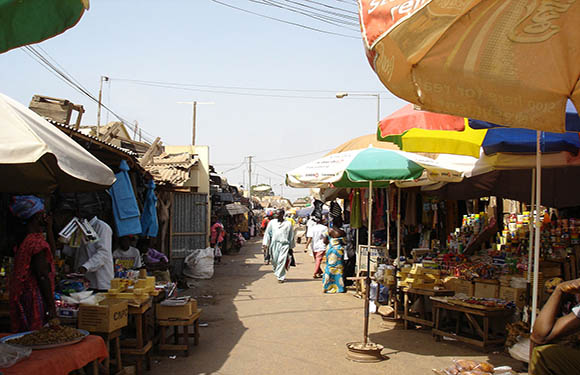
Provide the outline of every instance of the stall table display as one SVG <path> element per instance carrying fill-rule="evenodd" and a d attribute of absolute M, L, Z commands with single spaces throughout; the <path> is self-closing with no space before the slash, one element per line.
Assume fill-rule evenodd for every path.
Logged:
<path fill-rule="evenodd" d="M 429 319 L 429 313 L 426 308 L 426 299 L 433 296 L 437 297 L 450 296 L 454 296 L 454 291 L 450 290 L 419 289 L 413 288 L 403 288 L 404 298 L 403 309 L 404 329 L 407 329 L 409 322 L 417 323 L 429 327 L 433 327 L 434 323 L 432 318 L 436 315 L 433 311 L 431 319 Z M 414 315 L 411 311 L 411 305 L 415 303 L 418 300 L 419 310 L 418 314 Z"/>
<path fill-rule="evenodd" d="M 2 374 L 7 375 L 51 374 L 56 375 L 66 375 L 73 371 L 78 370 L 92 363 L 92 374 L 99 375 L 98 362 L 108 357 L 108 353 L 105 343 L 101 337 L 90 335 L 79 342 L 75 344 L 48 349 L 38 350 L 33 350 L 29 357 L 8 368 L 1 369 Z M 1 338 L 10 334 L 0 334 Z"/>
<path fill-rule="evenodd" d="M 435 297 L 431 297 L 434 315 L 434 327 L 432 331 L 434 337 L 438 341 L 443 337 L 450 337 L 462 342 L 478 346 L 484 349 L 488 349 L 489 347 L 503 345 L 507 337 L 502 334 L 495 334 L 491 332 L 490 319 L 497 323 L 498 320 L 503 322 L 502 326 L 505 326 L 505 322 L 509 316 L 513 315 L 513 309 L 500 306 L 494 307 L 467 303 L 462 301 Z M 442 318 L 445 311 L 448 318 L 454 316 L 455 323 L 454 327 L 450 326 L 443 326 Z M 465 320 L 472 329 L 470 334 L 461 329 L 463 320 Z"/>

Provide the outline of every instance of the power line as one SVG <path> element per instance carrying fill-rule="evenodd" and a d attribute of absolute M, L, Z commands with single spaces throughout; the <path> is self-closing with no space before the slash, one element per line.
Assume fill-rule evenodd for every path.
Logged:
<path fill-rule="evenodd" d="M 276 21 L 288 24 L 309 30 L 327 34 L 348 38 L 355 39 L 361 39 L 361 36 L 354 36 L 335 32 L 324 30 L 317 28 L 301 24 L 294 22 L 281 19 L 269 16 L 259 13 L 228 4 L 221 1 L 215 0 L 210 0 L 213 2 L 227 7 L 258 16 Z"/>
<path fill-rule="evenodd" d="M 198 88 L 196 87 L 213 87 L 210 85 L 184 84 L 167 82 L 134 80 L 117 78 L 113 78 L 117 81 L 143 86 L 194 92 L 198 92 L 242 96 L 293 99 L 309 99 L 336 100 L 335 95 L 329 96 L 283 95 L 279 94 L 257 93 L 253 92 L 229 91 Z M 285 89 L 275 88 L 271 89 L 263 88 L 246 88 L 234 86 L 212 86 L 215 87 L 231 87 L 232 90 L 254 90 L 258 91 L 291 92 L 336 93 L 336 91 L 330 90 L 305 90 Z M 354 97 L 350 100 L 370 100 L 373 98 L 358 97 Z M 398 100 L 394 97 L 381 97 L 381 100 Z M 349 90 L 348 92 L 355 93 L 366 93 L 369 91 L 353 91 Z"/>
<path fill-rule="evenodd" d="M 256 163 L 253 164 L 255 165 L 274 175 L 275 176 L 280 177 L 285 179 L 285 176 L 281 175 L 276 172 L 273 171 L 265 167 L 260 164 Z"/>
<path fill-rule="evenodd" d="M 323 150 L 309 153 L 279 158 L 266 160 L 258 160 L 258 162 L 263 163 L 277 161 L 284 160 L 301 158 L 302 157 L 309 156 L 322 153 L 330 151 L 334 149 L 326 149 L 328 150 Z"/>
<path fill-rule="evenodd" d="M 318 89 L 299 89 L 277 88 L 252 87 L 236 86 L 210 85 L 205 84 L 185 83 L 159 81 L 141 80 L 121 78 L 109 77 L 109 80 L 114 81 L 112 80 L 118 81 L 136 83 L 142 83 L 166 85 L 176 86 L 195 87 L 217 89 L 223 89 L 257 91 L 269 91 L 292 92 L 301 92 L 324 93 L 335 93 L 340 90 Z M 350 93 L 368 93 L 373 91 L 371 90 L 361 91 L 347 90 Z"/>
<path fill-rule="evenodd" d="M 38 50 L 31 46 L 24 46 L 22 50 L 47 70 L 53 74 L 62 81 L 77 91 L 96 103 L 99 104 L 99 100 L 94 96 L 77 80 L 71 75 L 63 69 L 59 69 L 60 65 L 53 58 L 45 56 Z M 134 132 L 134 128 L 132 124 L 121 116 L 116 113 L 107 106 L 102 103 L 99 105 L 112 114 L 126 126 Z M 147 141 L 152 142 L 152 140 L 146 138 Z M 142 131 L 152 136 L 154 136 L 144 131 Z M 50 61 L 54 61 L 54 63 Z"/>

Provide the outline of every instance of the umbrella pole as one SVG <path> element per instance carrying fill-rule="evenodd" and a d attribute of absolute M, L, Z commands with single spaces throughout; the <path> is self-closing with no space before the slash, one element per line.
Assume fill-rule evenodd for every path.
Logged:
<path fill-rule="evenodd" d="M 536 170 L 532 168 L 532 193 L 531 200 L 530 213 L 532 216 L 529 222 L 529 238 L 528 261 L 528 268 L 527 266 L 528 273 L 527 280 L 528 284 L 531 284 L 532 270 L 532 265 L 534 238 L 534 230 L 535 224 L 533 218 L 535 203 L 536 174 Z"/>
<path fill-rule="evenodd" d="M 390 183 L 387 189 L 386 217 L 387 215 L 386 226 L 386 236 L 387 240 L 386 249 L 387 256 L 389 256 L 390 252 Z"/>
<path fill-rule="evenodd" d="M 540 241 L 540 233 L 541 227 L 540 216 L 541 194 L 541 153 L 540 142 L 541 132 L 537 130 L 537 139 L 536 144 L 537 148 L 536 155 L 536 216 L 535 240 L 534 263 L 533 293 L 532 302 L 531 327 L 533 328 L 535 321 L 538 302 L 539 276 Z"/>
<path fill-rule="evenodd" d="M 398 190 L 397 199 L 397 262 L 400 257 L 401 243 L 401 212 L 401 189 L 399 186 Z"/>
<path fill-rule="evenodd" d="M 366 346 L 368 342 L 369 310 L 369 308 L 370 300 L 369 302 L 370 290 L 370 265 L 371 251 L 372 229 L 372 215 L 373 193 L 373 184 L 371 180 L 369 183 L 368 214 L 368 224 L 367 259 L 367 273 L 365 281 L 366 284 L 364 310 L 364 321 L 363 344 Z"/>

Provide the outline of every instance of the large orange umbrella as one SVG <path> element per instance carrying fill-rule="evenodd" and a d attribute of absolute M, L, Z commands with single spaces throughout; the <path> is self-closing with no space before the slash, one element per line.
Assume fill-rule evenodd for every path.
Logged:
<path fill-rule="evenodd" d="M 481 120 L 513 127 L 530 128 L 552 132 L 563 132 L 565 128 L 565 107 L 569 97 L 579 109 L 580 105 L 580 1 L 512 0 L 464 0 L 460 1 L 438 0 L 359 0 L 360 20 L 369 61 L 385 86 L 396 95 L 420 106 L 425 110 Z"/>

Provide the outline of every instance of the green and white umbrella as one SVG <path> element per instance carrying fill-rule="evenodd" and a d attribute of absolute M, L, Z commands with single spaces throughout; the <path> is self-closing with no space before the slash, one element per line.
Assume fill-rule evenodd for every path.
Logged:
<path fill-rule="evenodd" d="M 413 181 L 427 178 L 432 181 L 457 182 L 463 180 L 463 173 L 446 166 L 435 160 L 417 154 L 400 151 L 369 147 L 365 149 L 355 150 L 328 155 L 286 173 L 286 184 L 291 187 L 304 188 L 353 187 L 369 187 L 368 211 L 368 240 L 367 244 L 371 245 L 373 188 L 387 186 L 394 181 Z M 369 296 L 370 284 L 370 275 L 368 271 L 366 280 L 367 286 L 365 296 L 363 343 L 366 347 L 368 341 Z M 370 270 L 370 250 L 367 259 L 367 270 Z"/>
<path fill-rule="evenodd" d="M 353 187 L 384 187 L 393 181 L 427 179 L 432 181 L 453 182 L 460 182 L 463 178 L 463 173 L 433 159 L 416 154 L 395 150 L 382 149 L 369 147 L 364 149 L 348 151 L 329 155 L 306 164 L 291 171 L 286 174 L 286 184 L 291 187 L 304 188 Z"/>
<path fill-rule="evenodd" d="M 89 0 L 0 0 L 0 53 L 29 44 L 37 43 L 58 35 L 77 24 L 85 10 L 89 8 Z"/>

